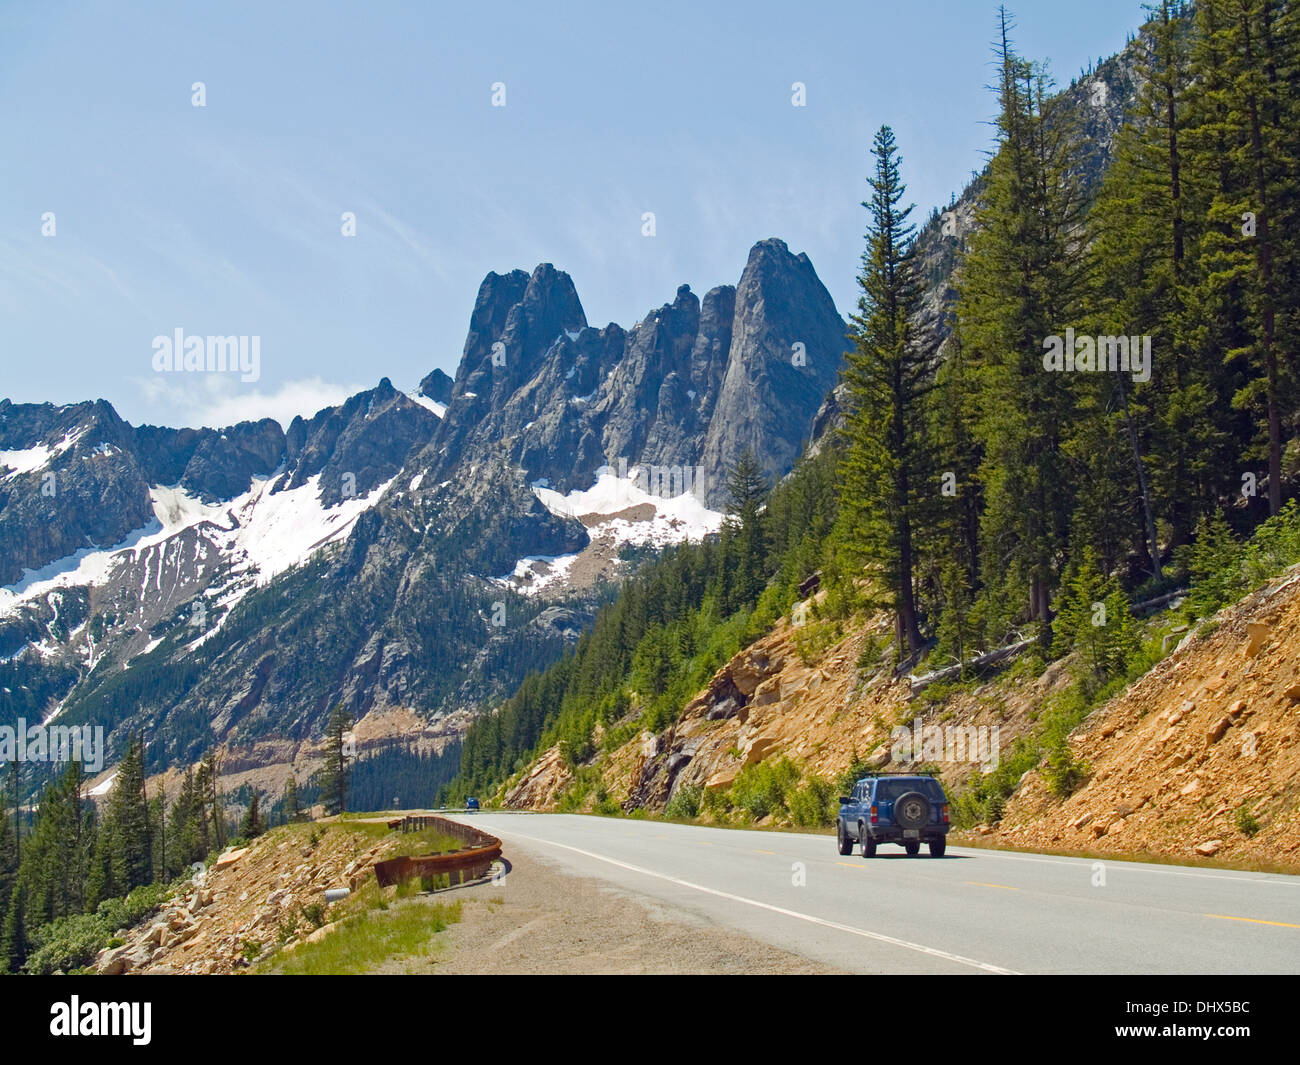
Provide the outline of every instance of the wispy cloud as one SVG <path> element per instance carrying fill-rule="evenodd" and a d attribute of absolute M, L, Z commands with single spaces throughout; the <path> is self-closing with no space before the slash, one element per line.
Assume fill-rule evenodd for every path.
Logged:
<path fill-rule="evenodd" d="M 309 419 L 321 409 L 338 404 L 368 386 L 333 382 L 316 377 L 286 381 L 271 389 L 250 388 L 230 378 L 217 375 L 193 374 L 180 381 L 164 377 L 134 379 L 145 399 L 153 408 L 166 411 L 165 424 L 176 426 L 223 428 L 240 422 L 272 418 L 286 428 L 297 414 Z"/>

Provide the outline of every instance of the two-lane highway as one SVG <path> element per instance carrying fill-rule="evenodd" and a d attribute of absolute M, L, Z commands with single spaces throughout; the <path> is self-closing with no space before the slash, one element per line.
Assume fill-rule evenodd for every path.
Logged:
<path fill-rule="evenodd" d="M 597 879 L 623 892 L 838 968 L 865 973 L 1300 973 L 1300 877 L 956 848 L 941 859 L 907 857 L 899 847 L 883 846 L 875 859 L 839 856 L 832 836 L 738 830 L 586 816 L 482 813 L 457 818 L 502 838 L 506 856 L 518 849 L 580 877 Z"/>

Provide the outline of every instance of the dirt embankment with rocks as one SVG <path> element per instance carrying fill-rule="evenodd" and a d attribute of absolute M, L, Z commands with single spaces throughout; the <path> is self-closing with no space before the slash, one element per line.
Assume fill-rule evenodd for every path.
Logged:
<path fill-rule="evenodd" d="M 1091 767 L 1085 784 L 1065 801 L 1054 796 L 1036 771 L 1027 777 L 1006 808 L 1002 822 L 986 839 L 1006 845 L 1124 855 L 1158 855 L 1180 860 L 1224 860 L 1234 865 L 1300 871 L 1300 572 L 1276 580 L 1217 615 L 1203 635 L 1195 635 L 1120 696 L 1096 710 L 1070 738 L 1073 755 Z"/>
<path fill-rule="evenodd" d="M 329 933 L 324 893 L 329 888 L 356 888 L 375 878 L 370 866 L 399 851 L 401 836 L 378 837 L 340 825 L 299 824 L 278 829 L 253 841 L 247 848 L 224 852 L 213 865 L 194 877 L 156 915 L 135 928 L 118 934 L 126 942 L 101 952 L 94 967 L 99 974 L 153 973 L 220 974 L 243 970 L 264 951 L 276 945 L 287 946 Z"/>

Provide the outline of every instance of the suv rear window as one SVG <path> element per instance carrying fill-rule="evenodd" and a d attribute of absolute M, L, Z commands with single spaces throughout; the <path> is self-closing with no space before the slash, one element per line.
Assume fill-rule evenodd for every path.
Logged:
<path fill-rule="evenodd" d="M 944 796 L 939 782 L 931 778 L 881 780 L 877 782 L 876 793 L 876 801 L 893 801 L 909 791 L 916 791 L 937 802 L 944 802 Z"/>

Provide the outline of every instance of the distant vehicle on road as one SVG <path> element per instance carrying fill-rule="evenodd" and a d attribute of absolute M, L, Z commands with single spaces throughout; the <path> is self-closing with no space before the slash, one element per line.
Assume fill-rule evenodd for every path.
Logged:
<path fill-rule="evenodd" d="M 840 808 L 837 820 L 837 842 L 839 854 L 850 855 L 855 842 L 861 845 L 863 857 L 875 857 L 879 843 L 895 843 L 901 845 L 909 856 L 918 856 L 922 842 L 928 844 L 931 857 L 942 857 L 946 849 L 946 836 L 950 828 L 948 801 L 939 781 L 932 776 L 918 775 L 876 774 L 864 777 L 857 782 L 849 796 L 840 797 Z"/>
<path fill-rule="evenodd" d="M 468 811 L 476 811 L 480 809 L 480 804 L 478 799 L 474 797 L 466 798 L 465 806 Z"/>

